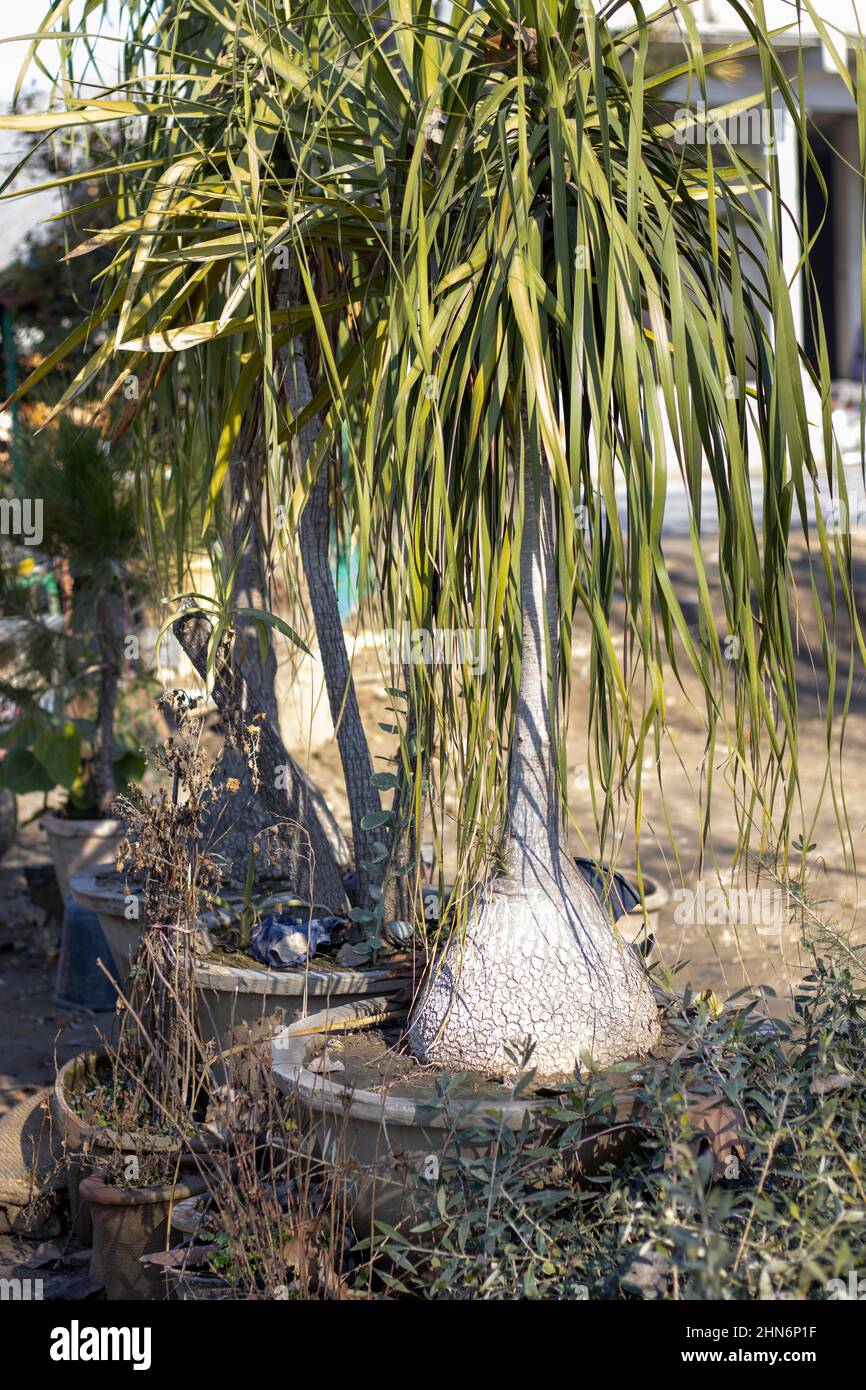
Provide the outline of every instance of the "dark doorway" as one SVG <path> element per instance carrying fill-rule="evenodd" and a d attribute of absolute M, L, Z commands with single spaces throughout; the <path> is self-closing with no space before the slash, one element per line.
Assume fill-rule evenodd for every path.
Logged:
<path fill-rule="evenodd" d="M 818 360 L 818 335 L 816 331 L 814 308 L 816 299 L 820 306 L 831 376 L 847 375 L 847 364 L 838 364 L 836 349 L 834 212 L 835 208 L 833 182 L 834 163 L 832 130 L 824 131 L 811 121 L 809 135 L 813 154 L 826 187 L 826 194 L 822 188 L 818 173 L 809 162 L 805 171 L 805 215 L 802 229 L 812 239 L 818 233 L 810 252 L 810 282 L 806 283 L 804 299 L 804 347 L 809 361 L 816 367 Z"/>

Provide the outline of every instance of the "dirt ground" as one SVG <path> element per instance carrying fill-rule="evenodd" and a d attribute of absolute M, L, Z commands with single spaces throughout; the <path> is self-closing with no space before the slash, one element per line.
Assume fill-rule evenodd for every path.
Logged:
<path fill-rule="evenodd" d="M 677 983 L 714 991 L 723 998 L 746 985 L 769 985 L 780 996 L 772 1007 L 781 1009 L 804 969 L 799 930 L 768 928 L 764 920 L 712 926 L 677 924 L 674 892 L 681 886 L 672 849 L 675 841 L 686 888 L 694 888 L 699 875 L 697 859 L 699 817 L 694 789 L 705 754 L 705 738 L 700 712 L 671 682 L 668 686 L 669 738 L 662 755 L 663 792 L 654 777 L 644 778 L 644 830 L 641 846 L 643 868 L 672 896 L 660 916 L 655 959 L 667 967 L 681 967 Z M 53 1079 L 55 1064 L 90 1044 L 110 1017 L 65 1009 L 53 997 L 59 939 L 56 925 L 28 902 L 24 866 L 48 860 L 44 838 L 34 822 L 20 832 L 18 842 L 0 864 L 0 1112 Z M 810 856 L 812 892 L 825 901 L 823 911 L 844 932 L 864 940 L 866 905 L 863 886 L 845 858 L 828 789 L 824 786 L 827 758 L 824 699 L 826 681 L 817 685 L 808 648 L 819 658 L 812 615 L 804 607 L 800 667 L 800 760 L 804 808 L 808 823 L 818 808 L 812 838 L 817 846 Z M 861 861 L 866 819 L 866 710 L 862 673 L 857 669 L 843 760 L 848 817 L 856 856 Z M 360 707 L 374 757 L 391 754 L 392 739 L 377 727 L 388 720 L 385 684 L 374 643 L 357 643 L 353 661 Z M 576 624 L 572 706 L 567 748 L 569 767 L 576 770 L 585 762 L 587 625 Z M 712 841 L 703 876 L 708 885 L 714 883 L 713 854 L 721 871 L 729 870 L 735 837 L 735 811 L 717 758 Z M 318 748 L 292 748 L 308 767 L 347 832 L 349 817 L 335 741 Z M 678 592 L 687 597 L 694 587 L 693 567 L 686 543 L 674 539 L 665 552 Z M 572 786 L 574 816 L 590 842 L 592 822 L 588 790 Z M 626 834 L 617 863 L 624 870 L 634 863 L 634 847 Z M 22 799 L 22 821 L 35 808 Z M 573 834 L 574 852 L 587 852 Z M 797 564 L 802 589 L 803 565 Z"/>
<path fill-rule="evenodd" d="M 700 877 L 709 888 L 722 882 L 732 886 L 731 867 L 737 837 L 735 803 L 726 783 L 724 748 L 716 754 L 710 838 L 701 870 L 698 856 L 700 819 L 698 795 L 706 748 L 703 705 L 695 679 L 688 680 L 683 694 L 671 673 L 666 673 L 668 736 L 661 754 L 661 787 L 654 761 L 644 760 L 641 866 L 670 896 L 659 917 L 654 962 L 678 971 L 677 986 L 713 990 L 722 998 L 747 986 L 769 986 L 779 996 L 769 1007 L 782 1011 L 810 961 L 801 949 L 801 929 L 789 927 L 787 903 L 781 902 L 781 930 L 761 912 L 758 897 L 726 914 L 735 920 L 713 926 L 677 922 L 678 891 L 695 889 Z M 826 723 L 826 678 L 821 673 L 821 654 L 808 582 L 805 551 L 798 549 L 794 565 L 800 604 L 800 641 L 798 650 L 799 750 L 803 824 L 795 822 L 794 837 L 802 830 L 816 846 L 808 858 L 808 890 L 822 904 L 821 912 L 847 939 L 866 940 L 866 880 L 858 879 L 866 863 L 866 694 L 862 664 L 855 658 L 853 692 L 840 763 L 837 728 L 834 732 L 833 757 L 837 776 L 841 767 L 853 860 L 847 859 L 826 777 L 828 762 Z M 586 843 L 573 828 L 569 842 L 575 854 L 595 854 L 590 793 L 575 774 L 587 761 L 589 623 L 581 614 L 574 628 L 571 705 L 567 742 L 572 812 Z M 390 719 L 380 664 L 382 653 L 371 642 L 359 643 L 352 661 L 359 703 L 374 760 L 392 754 L 394 741 L 377 727 Z M 335 742 L 310 750 L 298 749 L 343 827 L 350 823 Z M 689 620 L 688 600 L 696 593 L 693 561 L 687 540 L 677 537 L 665 541 L 665 554 L 672 580 Z M 615 865 L 627 873 L 635 861 L 631 806 L 625 806 L 621 815 L 622 841 Z M 752 870 L 733 879 L 733 887 L 747 890 L 772 888 L 766 876 L 757 881 Z M 703 545 L 709 580 L 718 598 L 718 567 L 711 539 Z M 838 687 L 844 690 L 847 668 L 843 653 L 849 631 L 840 627 Z M 854 540 L 860 570 L 866 563 L 866 543 Z M 866 627 L 866 606 L 855 584 L 861 623 Z"/>

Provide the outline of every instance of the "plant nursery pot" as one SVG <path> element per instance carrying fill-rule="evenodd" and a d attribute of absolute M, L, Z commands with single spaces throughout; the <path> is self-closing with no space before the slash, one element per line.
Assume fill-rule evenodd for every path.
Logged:
<path fill-rule="evenodd" d="M 107 1184 L 97 1171 L 81 1180 L 80 1195 L 89 1205 L 93 1224 L 94 1242 L 94 1263 L 105 1283 L 108 1300 L 133 1300 L 160 1299 L 165 1297 L 164 1281 L 159 1269 L 142 1262 L 142 1256 L 166 1248 L 171 1211 L 175 1203 L 204 1190 L 205 1184 L 201 1177 L 190 1176 L 173 1185 L 132 1188 L 117 1187 Z"/>
<path fill-rule="evenodd" d="M 350 1085 L 310 1069 L 311 1054 L 321 1046 L 322 1035 L 344 1033 L 341 1056 L 349 1062 L 353 1040 L 366 1017 L 371 1025 L 389 1013 L 395 1020 L 406 1014 L 384 996 L 299 1018 L 271 1040 L 273 1078 L 281 1091 L 298 1099 L 308 1119 L 319 1153 L 350 1176 L 348 1201 L 350 1225 L 360 1239 L 371 1235 L 377 1220 L 395 1227 L 416 1217 L 432 1196 L 444 1152 L 455 1153 L 455 1127 L 460 1129 L 459 1151 L 462 1158 L 489 1156 L 491 1141 L 503 1126 L 516 1131 L 525 1124 L 550 1124 L 555 1101 L 537 1098 L 517 1099 L 502 1093 L 508 1088 L 481 1081 L 474 1095 L 452 1101 L 447 1117 L 438 1103 L 434 1083 L 422 1081 L 427 1094 L 400 1094 L 401 1083 L 383 1087 L 381 1073 L 370 1073 L 367 1090 L 355 1067 Z M 570 1153 L 576 1173 L 589 1176 L 636 1148 L 645 1134 L 636 1094 L 625 1091 L 616 1096 L 614 1115 L 576 1139 Z"/>
<path fill-rule="evenodd" d="M 81 873 L 91 871 L 98 865 L 112 860 L 125 833 L 123 822 L 114 818 L 77 820 L 47 813 L 39 823 L 47 836 L 49 849 L 63 900 L 70 895 L 72 878 Z"/>
<path fill-rule="evenodd" d="M 249 1037 L 251 1029 L 262 1029 L 266 1037 L 313 1009 L 329 1011 L 341 1006 L 361 1003 L 372 995 L 388 995 L 406 988 L 411 978 L 406 968 L 354 970 L 336 967 L 312 969 L 301 966 L 285 970 L 276 970 L 251 963 L 249 967 L 206 959 L 196 963 L 196 982 L 200 1000 L 200 1020 L 203 1033 L 223 1052 Z"/>
<path fill-rule="evenodd" d="M 632 937 L 629 929 L 633 923 L 634 934 L 643 933 L 645 917 L 647 934 L 656 931 L 660 912 L 669 902 L 669 892 L 645 874 L 643 879 L 644 891 L 642 902 L 635 877 L 613 869 L 608 864 L 602 864 L 600 869 L 594 860 L 577 856 L 574 861 L 586 881 L 595 891 L 601 902 L 605 903 L 608 897 L 608 884 L 612 875 L 613 882 L 609 892 L 609 897 L 615 922 L 625 919 L 627 936 Z"/>
<path fill-rule="evenodd" d="M 57 968 L 54 998 L 63 1005 L 86 1008 L 93 1011 L 106 1011 L 114 1009 L 120 984 L 113 958 L 96 914 L 80 906 L 71 894 L 66 900 L 62 925 L 61 947 Z"/>

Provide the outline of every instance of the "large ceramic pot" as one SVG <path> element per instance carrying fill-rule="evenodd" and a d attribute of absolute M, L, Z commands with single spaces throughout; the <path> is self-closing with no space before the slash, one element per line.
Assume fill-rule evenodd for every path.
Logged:
<path fill-rule="evenodd" d="M 93 871 L 96 866 L 110 861 L 112 866 L 115 854 L 125 832 L 123 822 L 115 818 L 77 820 L 52 814 L 43 816 L 40 824 L 48 839 L 49 848 L 64 903 L 70 892 L 72 879 L 78 874 Z"/>
<path fill-rule="evenodd" d="M 200 1025 L 206 1037 L 213 1040 L 220 1053 L 245 1042 L 253 1029 L 267 1036 L 311 1011 L 332 1011 L 340 1006 L 361 1003 L 372 996 L 393 994 L 408 987 L 410 977 L 405 967 L 399 969 L 373 968 L 365 969 L 295 967 L 287 970 L 274 970 L 251 963 L 248 967 L 206 959 L 196 964 L 196 981 L 200 1004 Z"/>
<path fill-rule="evenodd" d="M 447 1115 L 438 1101 L 432 1077 L 426 1094 L 400 1095 L 400 1083 L 383 1087 L 381 1073 L 370 1071 L 370 1090 L 358 1083 L 358 1066 L 352 1066 L 352 1086 L 311 1068 L 310 1061 L 321 1051 L 322 1037 L 343 1033 L 341 1057 L 350 1065 L 352 1044 L 365 1020 L 371 1024 L 389 1016 L 397 1021 L 406 1013 L 385 996 L 300 1018 L 271 1040 L 272 1070 L 278 1088 L 295 1098 L 305 1112 L 319 1152 L 341 1172 L 352 1174 L 348 1199 L 351 1225 L 359 1238 L 370 1236 L 377 1220 L 393 1226 L 412 1219 L 435 1192 L 440 1163 L 447 1149 L 452 1155 L 457 1145 L 462 1157 L 485 1157 L 501 1128 L 515 1130 L 552 1123 L 552 1100 L 511 1098 L 491 1082 L 486 1095 L 483 1086 L 470 1097 L 450 1102 Z M 643 1138 L 642 1111 L 634 1091 L 617 1093 L 612 1112 L 574 1140 L 570 1153 L 576 1173 L 590 1175 L 634 1149 Z"/>
<path fill-rule="evenodd" d="M 196 980 L 200 1001 L 200 1023 L 206 1041 L 214 1041 L 220 1053 L 234 1045 L 239 1035 L 246 1041 L 251 1027 L 268 1031 L 287 1025 L 306 1010 L 326 1007 L 332 999 L 341 1003 L 365 998 L 371 994 L 393 993 L 406 987 L 408 980 L 407 968 L 342 969 L 329 963 L 277 971 L 248 960 L 249 964 L 227 962 L 215 954 L 196 963 Z M 129 901 L 118 883 L 111 881 L 111 866 L 105 865 L 96 873 L 77 875 L 73 882 L 74 899 L 97 914 L 118 972 L 124 980 L 128 975 L 131 962 L 139 946 L 144 925 L 143 909 L 139 901 L 135 915 L 126 917 Z"/>
<path fill-rule="evenodd" d="M 144 1149 L 151 1153 L 172 1151 L 176 1145 L 169 1137 L 154 1136 L 144 1141 L 140 1135 L 117 1134 L 114 1130 L 89 1124 L 75 1112 L 72 1102 L 75 1094 L 96 1080 L 100 1058 L 97 1053 L 80 1053 L 62 1066 L 56 1074 L 52 1096 L 52 1123 L 65 1159 L 71 1216 L 80 1232 L 90 1231 L 80 1195 L 80 1186 L 84 1173 L 118 1152 L 132 1156 L 140 1155 Z M 197 1158 L 191 1153 L 182 1155 L 180 1165 L 185 1172 L 197 1171 Z M 206 1152 L 206 1144 L 192 1139 L 188 1147 L 202 1153 Z"/>

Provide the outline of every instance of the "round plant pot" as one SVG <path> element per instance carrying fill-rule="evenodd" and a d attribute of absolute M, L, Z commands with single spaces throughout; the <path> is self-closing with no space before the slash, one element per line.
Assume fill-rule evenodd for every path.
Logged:
<path fill-rule="evenodd" d="M 599 867 L 594 860 L 577 856 L 574 861 L 582 875 L 604 905 L 609 901 L 612 908 L 614 921 L 624 920 L 625 934 L 629 940 L 643 933 L 645 919 L 647 935 L 653 933 L 657 928 L 660 912 L 669 902 L 669 892 L 645 874 L 643 880 L 643 901 L 637 885 L 636 876 L 612 869 L 609 865 L 603 864 Z"/>
<path fill-rule="evenodd" d="M 107 1297 L 111 1300 L 140 1300 L 165 1298 L 164 1282 L 159 1270 L 142 1262 L 141 1256 L 166 1248 L 173 1204 L 205 1190 L 203 1178 L 190 1176 L 173 1185 L 132 1188 L 115 1187 L 107 1183 L 97 1171 L 81 1180 L 80 1193 L 90 1208 L 94 1240 L 94 1263 L 104 1280 Z"/>
<path fill-rule="evenodd" d="M 122 821 L 112 818 L 79 820 L 48 814 L 43 817 L 40 824 L 47 837 L 49 849 L 63 900 L 67 898 L 71 890 L 71 881 L 76 875 L 93 870 L 98 865 L 112 860 L 126 831 Z"/>
<path fill-rule="evenodd" d="M 52 1097 L 52 1116 L 53 1126 L 65 1158 L 71 1218 L 82 1238 L 86 1238 L 90 1226 L 80 1192 L 83 1175 L 110 1155 L 121 1153 L 133 1155 L 173 1151 L 175 1144 L 171 1137 L 118 1134 L 113 1130 L 90 1124 L 77 1115 L 72 1106 L 71 1097 L 84 1086 L 95 1079 L 100 1058 L 97 1053 L 80 1053 L 68 1061 L 56 1073 Z M 197 1172 L 197 1163 L 194 1152 L 181 1154 L 180 1167 L 184 1172 Z M 207 1152 L 207 1144 L 194 1137 L 188 1141 L 190 1149 L 200 1153 Z"/>
<path fill-rule="evenodd" d="M 137 894 L 125 895 L 112 863 L 99 863 L 91 866 L 88 871 L 75 874 L 71 882 L 71 891 L 76 903 L 97 915 L 119 977 L 124 981 L 128 978 L 131 964 L 140 944 L 144 925 L 143 906 Z M 128 918 L 126 914 L 131 898 L 135 899 L 134 915 Z M 117 879 L 114 883 L 107 881 L 111 876 Z"/>
<path fill-rule="evenodd" d="M 250 1030 L 261 1030 L 267 1035 L 303 1016 L 312 1009 L 329 1011 L 339 1006 L 360 1003 L 372 996 L 392 994 L 406 988 L 410 978 L 406 969 L 372 968 L 365 970 L 296 967 L 282 971 L 252 964 L 248 967 L 208 960 L 196 963 L 196 981 L 200 1002 L 200 1025 L 206 1037 L 214 1041 L 220 1054 L 250 1037 Z"/>
<path fill-rule="evenodd" d="M 287 1024 L 308 1008 L 325 1007 L 331 999 L 344 1003 L 376 994 L 395 992 L 406 986 L 408 979 L 406 970 L 381 969 L 355 970 L 327 967 L 274 970 L 251 961 L 248 966 L 215 959 L 204 959 L 196 964 L 196 980 L 200 1002 L 200 1024 L 204 1040 L 215 1042 L 218 1053 L 227 1051 L 239 1037 L 248 1040 L 250 1027 L 271 1031 Z M 139 900 L 138 917 L 126 918 L 128 899 L 118 882 L 108 882 L 112 867 L 105 865 L 99 871 L 76 876 L 72 884 L 75 901 L 97 914 L 120 978 L 126 979 L 145 926 L 143 910 Z"/>
<path fill-rule="evenodd" d="M 502 1097 L 502 1088 L 490 1084 L 490 1094 L 485 1096 L 483 1081 L 474 1096 L 451 1101 L 447 1116 L 437 1098 L 433 1079 L 424 1097 L 399 1095 L 399 1086 L 382 1088 L 381 1074 L 370 1074 L 371 1090 L 355 1084 L 348 1086 L 310 1069 L 308 1064 L 323 1035 L 344 1033 L 342 1057 L 348 1057 L 352 1038 L 365 1016 L 405 1016 L 384 996 L 299 1018 L 271 1041 L 272 1068 L 276 1084 L 286 1094 L 296 1097 L 306 1114 L 319 1152 L 343 1173 L 353 1174 L 347 1196 L 350 1222 L 358 1238 L 370 1236 L 377 1220 L 395 1227 L 416 1217 L 434 1194 L 443 1154 L 454 1154 L 456 1144 L 462 1157 L 485 1158 L 498 1130 L 550 1125 L 555 1102 L 548 1099 Z M 644 1135 L 640 1105 L 634 1092 L 621 1092 L 615 1099 L 614 1113 L 575 1139 L 569 1153 L 576 1173 L 589 1176 L 636 1148 Z"/>

